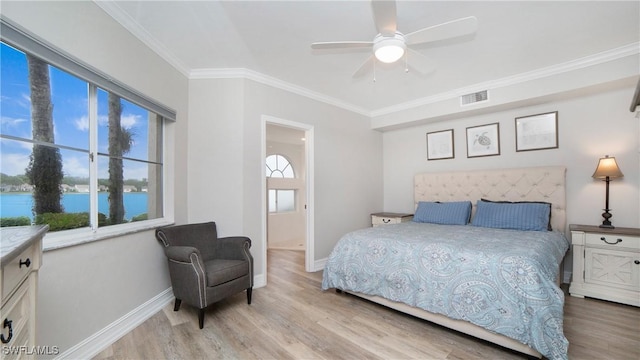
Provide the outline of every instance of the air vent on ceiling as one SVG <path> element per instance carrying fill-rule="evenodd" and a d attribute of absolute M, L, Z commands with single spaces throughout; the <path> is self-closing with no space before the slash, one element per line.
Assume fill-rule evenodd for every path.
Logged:
<path fill-rule="evenodd" d="M 473 104 L 480 102 L 488 101 L 488 90 L 483 90 L 485 91 L 482 91 L 470 94 L 462 95 L 460 98 L 461 106 L 463 106 Z"/>

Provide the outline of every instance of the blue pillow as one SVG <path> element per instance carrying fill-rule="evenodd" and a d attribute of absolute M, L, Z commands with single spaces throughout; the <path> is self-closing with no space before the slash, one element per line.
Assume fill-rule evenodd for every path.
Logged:
<path fill-rule="evenodd" d="M 429 223 L 449 225 L 465 225 L 469 222 L 471 213 L 472 205 L 470 201 L 464 201 L 462 202 L 419 202 L 413 220 L 415 222 Z"/>
<path fill-rule="evenodd" d="M 532 231 L 548 231 L 549 227 L 551 208 L 551 203 L 535 202 L 500 202 L 478 201 L 476 207 L 476 212 L 471 224 L 474 226 Z"/>

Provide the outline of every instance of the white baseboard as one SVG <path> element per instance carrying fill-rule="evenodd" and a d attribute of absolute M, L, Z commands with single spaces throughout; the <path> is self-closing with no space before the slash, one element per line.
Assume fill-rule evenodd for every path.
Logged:
<path fill-rule="evenodd" d="M 172 289 L 168 288 L 153 298 L 144 303 L 107 326 L 58 356 L 56 359 L 89 359 L 95 356 L 139 325 L 155 314 L 168 304 L 174 299 Z"/>
<path fill-rule="evenodd" d="M 259 275 L 255 275 L 253 281 L 253 287 L 254 289 L 259 288 L 266 286 L 265 275 L 263 274 Z"/>
<path fill-rule="evenodd" d="M 328 260 L 328 258 L 324 258 L 322 259 L 321 259 L 314 261 L 313 266 L 313 272 L 319 271 L 323 270 Z"/>
<path fill-rule="evenodd" d="M 141 324 L 174 300 L 174 296 L 171 288 L 169 288 L 149 300 L 89 337 L 58 356 L 54 359 L 89 359 L 94 357 L 109 346 Z M 259 275 L 254 277 L 254 288 L 262 287 L 266 285 L 264 275 Z"/>

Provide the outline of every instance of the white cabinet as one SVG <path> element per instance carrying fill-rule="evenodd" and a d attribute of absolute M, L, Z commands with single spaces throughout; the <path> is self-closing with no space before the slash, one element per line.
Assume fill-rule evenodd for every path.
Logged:
<path fill-rule="evenodd" d="M 597 298 L 636 306 L 640 306 L 640 229 L 632 228 L 617 228 L 611 229 L 582 225 L 570 225 L 573 250 L 573 276 L 569 291 L 572 296 Z"/>
<path fill-rule="evenodd" d="M 9 359 L 32 358 L 34 355 L 36 327 L 36 312 L 37 274 L 41 264 L 42 252 L 42 239 L 48 229 L 48 225 L 41 226 L 15 227 L 0 228 L 0 237 L 2 241 L 0 248 L 1 259 L 0 286 L 1 307 L 0 312 L 0 336 L 3 359 Z"/>
<path fill-rule="evenodd" d="M 398 213 L 384 212 L 379 213 L 375 213 L 371 214 L 371 218 L 372 226 L 375 227 L 382 225 L 391 224 L 396 224 L 413 220 L 413 214 Z"/>

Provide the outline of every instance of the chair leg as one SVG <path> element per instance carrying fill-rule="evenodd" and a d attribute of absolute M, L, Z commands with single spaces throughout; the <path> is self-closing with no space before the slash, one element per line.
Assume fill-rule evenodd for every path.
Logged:
<path fill-rule="evenodd" d="M 199 309 L 198 315 L 199 321 L 199 328 L 202 329 L 203 329 L 204 320 L 205 310 L 206 309 Z"/>
<path fill-rule="evenodd" d="M 174 311 L 178 311 L 180 307 L 181 303 L 181 299 L 176 298 L 175 301 L 174 307 Z"/>
<path fill-rule="evenodd" d="M 247 287 L 246 293 L 247 291 L 247 301 L 249 305 L 251 304 L 252 292 L 252 287 L 248 288 Z"/>

